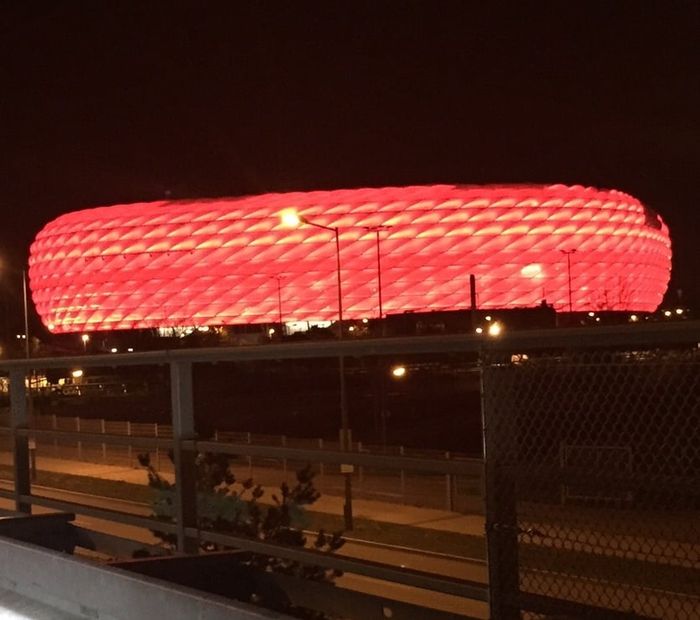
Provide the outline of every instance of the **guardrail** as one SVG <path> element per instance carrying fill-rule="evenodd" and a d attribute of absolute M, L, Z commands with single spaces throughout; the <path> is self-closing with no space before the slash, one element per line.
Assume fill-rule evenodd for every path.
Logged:
<path fill-rule="evenodd" d="M 14 457 L 14 492 L 0 492 L 0 496 L 14 499 L 18 511 L 29 513 L 33 504 L 70 511 L 153 529 L 154 520 L 43 497 L 32 494 L 29 463 L 29 438 L 93 442 L 97 444 L 173 448 L 176 488 L 174 524 L 158 523 L 156 528 L 175 534 L 180 552 L 197 552 L 198 542 L 205 539 L 251 551 L 342 570 L 379 579 L 478 600 L 490 600 L 493 618 L 514 618 L 523 609 L 583 609 L 602 610 L 585 602 L 559 601 L 545 591 L 519 593 L 518 579 L 520 535 L 537 536 L 524 528 L 521 512 L 539 498 L 513 495 L 524 490 L 517 464 L 521 457 L 515 437 L 529 428 L 530 420 L 520 419 L 503 445 L 496 446 L 488 426 L 500 420 L 497 378 L 505 368 L 518 380 L 524 353 L 547 352 L 549 363 L 566 367 L 568 351 L 605 351 L 621 346 L 626 352 L 657 347 L 689 346 L 700 341 L 700 323 L 552 330 L 545 332 L 522 332 L 491 340 L 472 336 L 451 336 L 274 345 L 248 348 L 153 352 L 2 362 L 0 371 L 9 372 L 11 397 L 10 426 L 4 430 L 12 437 Z M 448 578 L 433 574 L 294 548 L 197 529 L 196 494 L 193 466 L 197 451 L 220 451 L 239 456 L 379 468 L 396 471 L 409 470 L 443 475 L 470 476 L 481 470 L 482 462 L 453 459 L 418 458 L 406 455 L 391 455 L 252 444 L 238 441 L 202 441 L 194 435 L 192 366 L 199 363 L 350 356 L 382 356 L 392 354 L 424 354 L 476 352 L 482 361 L 480 368 L 486 379 L 482 386 L 486 424 L 486 492 L 491 594 L 482 583 Z M 32 368 L 68 367 L 79 362 L 82 367 L 156 364 L 169 366 L 172 422 L 172 438 L 129 437 L 120 434 L 31 429 L 25 394 L 25 377 Z M 601 355 L 600 372 L 621 361 Z M 601 546 L 616 545 L 612 535 L 597 538 Z M 572 525 L 559 531 L 577 536 L 582 534 Z M 593 520 L 589 527 L 603 527 L 603 521 Z M 510 408 L 520 395 L 511 391 Z M 558 519 L 568 519 L 568 513 L 558 512 Z M 564 471 L 560 482 L 566 483 L 568 473 Z M 634 354 L 625 364 L 636 364 Z M 550 584 L 541 576 L 542 589 Z M 577 573 L 567 579 L 583 579 Z M 634 597 L 635 588 L 624 591 Z M 499 459 L 509 463 L 502 468 Z"/>

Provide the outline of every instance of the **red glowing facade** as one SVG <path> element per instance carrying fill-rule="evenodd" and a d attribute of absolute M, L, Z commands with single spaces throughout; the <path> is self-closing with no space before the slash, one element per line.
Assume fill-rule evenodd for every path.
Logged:
<path fill-rule="evenodd" d="M 226 199 L 167 201 L 101 207 L 65 214 L 43 227 L 30 249 L 30 285 L 36 308 L 50 331 L 59 332 L 279 322 L 315 320 L 336 320 L 338 315 L 337 265 L 334 227 L 339 231 L 344 318 L 353 319 L 378 317 L 378 248 L 380 253 L 383 313 L 463 309 L 469 307 L 469 274 L 475 274 L 479 308 L 505 308 L 533 306 L 545 299 L 559 310 L 568 310 L 570 292 L 573 311 L 602 310 L 654 311 L 661 301 L 670 276 L 671 247 L 667 227 L 656 214 L 627 193 L 576 186 L 511 186 L 465 187 L 443 185 L 434 186 L 285 193 Z M 295 228 L 284 227 L 279 214 L 289 209 L 330 231 L 305 223 Z"/>

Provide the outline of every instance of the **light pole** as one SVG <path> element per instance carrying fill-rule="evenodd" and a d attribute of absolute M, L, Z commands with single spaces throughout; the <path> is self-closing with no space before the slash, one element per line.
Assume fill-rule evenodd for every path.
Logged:
<path fill-rule="evenodd" d="M 568 250 L 559 250 L 566 255 L 567 262 L 568 282 L 568 295 L 569 313 L 571 314 L 573 310 L 572 299 L 572 291 L 571 268 L 571 255 L 575 253 L 577 249 L 572 249 Z"/>
<path fill-rule="evenodd" d="M 25 335 L 25 354 L 26 358 L 30 358 L 30 344 L 29 335 L 28 312 L 27 284 L 26 272 L 23 268 L 22 272 L 23 300 L 24 321 Z"/>
<path fill-rule="evenodd" d="M 282 223 L 289 227 L 298 227 L 303 224 L 326 230 L 334 233 L 336 254 L 337 284 L 338 321 L 339 329 L 339 340 L 343 341 L 343 313 L 340 244 L 338 227 L 328 226 L 307 219 L 292 210 L 287 210 L 280 214 Z M 344 364 L 344 357 L 341 353 L 338 358 L 339 368 L 339 378 L 341 425 L 340 443 L 341 451 L 350 451 L 350 437 Z M 352 497 L 352 466 L 341 464 L 341 472 L 344 478 L 345 495 L 344 514 L 345 529 L 353 530 Z"/>
<path fill-rule="evenodd" d="M 283 316 L 282 306 L 281 289 L 281 284 L 282 276 L 276 275 L 272 277 L 274 277 L 277 283 L 277 290 L 278 312 L 278 318 L 280 326 L 280 337 L 284 335 Z"/>
<path fill-rule="evenodd" d="M 380 323 L 383 319 L 382 290 L 381 252 L 380 243 L 380 231 L 387 230 L 391 227 L 383 225 L 378 225 L 376 226 L 368 226 L 364 227 L 367 231 L 375 233 L 376 237 L 377 274 L 378 284 L 378 308 Z M 382 322 L 382 335 L 384 335 L 384 328 Z"/>

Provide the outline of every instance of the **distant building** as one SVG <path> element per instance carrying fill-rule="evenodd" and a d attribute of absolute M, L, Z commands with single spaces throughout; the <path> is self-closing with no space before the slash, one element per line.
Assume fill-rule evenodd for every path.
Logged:
<path fill-rule="evenodd" d="M 67 213 L 46 225 L 37 235 L 30 254 L 30 287 L 37 310 L 48 329 L 54 333 L 161 328 L 336 321 L 338 314 L 336 228 L 339 242 L 344 313 L 347 320 L 375 319 L 379 314 L 379 275 L 384 315 L 461 311 L 470 309 L 469 275 L 475 275 L 478 310 L 510 309 L 537 306 L 543 298 L 558 311 L 654 311 L 662 300 L 670 276 L 671 250 L 668 229 L 657 214 L 626 193 L 579 186 L 505 186 L 465 187 L 441 185 L 428 186 L 286 193 L 224 199 L 165 201 L 103 207 Z M 302 217 L 296 229 L 284 227 L 279 214 L 292 208 Z"/>

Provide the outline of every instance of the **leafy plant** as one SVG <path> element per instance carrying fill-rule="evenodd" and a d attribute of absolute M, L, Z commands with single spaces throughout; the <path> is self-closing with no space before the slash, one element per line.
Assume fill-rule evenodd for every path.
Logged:
<path fill-rule="evenodd" d="M 314 484 L 315 474 L 309 465 L 296 472 L 296 482 L 292 487 L 283 481 L 278 492 L 270 496 L 271 502 L 263 502 L 265 489 L 251 478 L 238 480 L 233 471 L 230 457 L 221 454 L 201 453 L 195 458 L 198 529 L 220 532 L 267 542 L 300 547 L 305 547 L 308 542 L 304 529 L 309 526 L 306 508 L 317 501 L 320 495 Z M 332 583 L 342 572 L 257 553 L 247 556 L 246 564 L 256 569 L 278 572 L 302 578 Z M 154 467 L 148 454 L 139 454 L 139 462 L 147 471 L 149 486 L 157 493 L 152 504 L 155 519 L 165 522 L 174 522 L 175 485 L 162 476 Z M 327 533 L 320 530 L 313 541 L 313 547 L 321 552 L 332 553 L 343 547 L 342 532 Z M 168 550 L 175 550 L 176 535 L 154 529 L 154 533 Z M 305 618 L 322 617 L 306 610 L 285 609 L 285 611 Z M 204 552 L 223 550 L 221 546 L 208 542 L 201 542 L 201 548 Z"/>

